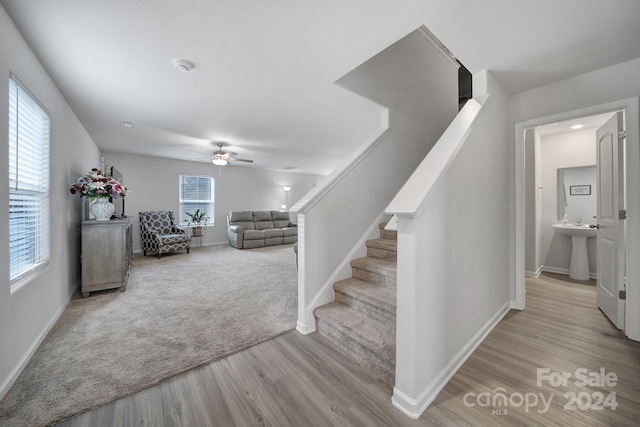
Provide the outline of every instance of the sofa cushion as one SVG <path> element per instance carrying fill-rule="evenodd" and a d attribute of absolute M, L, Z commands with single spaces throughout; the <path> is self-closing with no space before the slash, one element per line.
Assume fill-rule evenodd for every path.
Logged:
<path fill-rule="evenodd" d="M 255 223 L 255 227 L 257 230 L 274 229 L 275 227 L 273 221 L 256 221 Z"/>
<path fill-rule="evenodd" d="M 285 220 L 289 221 L 290 218 L 289 213 L 288 211 L 271 211 L 271 215 L 273 220 Z"/>
<path fill-rule="evenodd" d="M 265 231 L 263 230 L 245 230 L 244 235 L 244 240 L 249 240 L 262 239 L 262 241 L 265 237 Z"/>
<path fill-rule="evenodd" d="M 243 227 L 244 230 L 251 230 L 255 229 L 255 223 L 252 221 L 241 221 L 237 222 L 231 223 L 231 225 L 235 225 Z"/>
<path fill-rule="evenodd" d="M 185 234 L 166 234 L 160 236 L 160 241 L 162 246 L 169 245 L 173 245 L 185 243 L 190 242 L 192 236 Z"/>
<path fill-rule="evenodd" d="M 269 238 L 264 240 L 265 246 L 268 246 L 279 245 L 283 244 L 283 237 L 279 236 L 281 237 Z"/>
<path fill-rule="evenodd" d="M 282 229 L 283 231 L 283 236 L 297 236 L 297 231 L 298 233 L 297 227 L 286 227 Z"/>
<path fill-rule="evenodd" d="M 268 221 L 272 221 L 271 211 L 254 211 L 253 214 L 253 221 L 255 222 Z"/>
<path fill-rule="evenodd" d="M 243 227 L 244 230 L 251 230 L 255 229 L 255 224 L 253 221 L 253 216 L 251 211 L 240 211 L 238 212 L 230 212 L 228 219 L 229 225 L 237 225 Z"/>
<path fill-rule="evenodd" d="M 253 211 L 253 220 L 255 225 L 255 229 L 260 230 L 275 228 L 272 220 L 270 211 Z"/>
<path fill-rule="evenodd" d="M 276 228 L 281 228 L 288 227 L 290 223 L 289 216 L 289 212 L 287 211 L 271 211 L 271 213 L 275 229 Z"/>
<path fill-rule="evenodd" d="M 263 239 L 257 239 L 253 240 L 245 240 L 244 243 L 243 248 L 245 249 L 249 249 L 263 247 L 265 246 L 265 240 Z"/>
<path fill-rule="evenodd" d="M 264 231 L 265 239 L 277 237 L 283 237 L 283 231 L 280 229 L 267 229 L 265 230 Z"/>
<path fill-rule="evenodd" d="M 253 222 L 253 216 L 251 211 L 241 211 L 239 212 L 231 212 L 229 222 L 231 223 L 235 223 L 243 221 Z"/>
<path fill-rule="evenodd" d="M 289 220 L 274 220 L 273 223 L 275 228 L 283 228 L 289 226 Z"/>

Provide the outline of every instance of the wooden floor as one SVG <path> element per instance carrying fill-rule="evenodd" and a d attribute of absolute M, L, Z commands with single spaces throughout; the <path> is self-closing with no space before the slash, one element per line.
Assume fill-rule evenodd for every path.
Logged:
<path fill-rule="evenodd" d="M 411 420 L 391 405 L 392 388 L 373 372 L 357 365 L 355 361 L 315 333 L 307 336 L 292 331 L 249 349 L 164 382 L 157 386 L 62 422 L 58 426 L 255 426 L 500 426 L 531 425 L 550 426 L 637 426 L 640 422 L 640 344 L 626 339 L 596 307 L 595 286 L 561 280 L 567 276 L 546 275 L 527 280 L 526 311 L 511 311 L 490 334 L 453 378 L 419 420 Z M 595 384 L 584 387 L 579 386 L 580 372 L 595 381 L 603 368 L 609 375 L 609 385 Z M 565 384 L 551 384 L 547 377 L 537 384 L 537 369 L 548 369 L 551 379 L 559 378 L 558 373 L 571 373 Z M 506 397 L 506 404 L 501 406 L 499 396 Z M 618 377 L 614 386 L 612 377 L 613 373 Z M 578 400 L 572 403 L 572 392 Z"/>

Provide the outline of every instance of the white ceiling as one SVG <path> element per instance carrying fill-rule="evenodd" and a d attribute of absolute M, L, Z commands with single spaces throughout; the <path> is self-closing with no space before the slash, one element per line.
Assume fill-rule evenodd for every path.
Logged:
<path fill-rule="evenodd" d="M 209 162 L 214 140 L 228 142 L 239 157 L 254 159 L 255 164 L 239 166 L 278 169 L 290 166 L 299 172 L 327 174 L 338 165 L 341 159 L 379 134 L 381 107 L 331 83 L 422 24 L 429 28 L 472 73 L 489 68 L 508 91 L 515 93 L 593 70 L 640 57 L 640 0 L 617 0 L 345 0 L 306 1 L 294 0 L 108 0 L 0 0 L 98 146 L 103 150 Z M 176 59 L 187 59 L 196 66 L 189 74 L 176 72 L 171 63 Z M 121 125 L 122 118 L 136 123 L 132 130 Z"/>
<path fill-rule="evenodd" d="M 578 130 L 582 130 L 593 129 L 594 131 L 606 123 L 615 113 L 611 112 L 607 113 L 589 116 L 558 122 L 551 123 L 535 127 L 540 135 L 545 136 L 568 132 L 572 132 Z M 576 126 L 581 125 L 583 126 L 577 129 L 572 129 L 572 126 Z"/>

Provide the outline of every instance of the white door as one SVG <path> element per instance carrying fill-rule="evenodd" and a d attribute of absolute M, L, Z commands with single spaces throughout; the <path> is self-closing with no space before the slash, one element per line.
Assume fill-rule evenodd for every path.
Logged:
<path fill-rule="evenodd" d="M 624 151 L 623 146 L 624 138 L 621 134 L 623 127 L 623 112 L 617 112 L 610 120 L 597 131 L 597 166 L 598 172 L 597 205 L 597 212 L 599 228 L 597 232 L 597 302 L 598 306 L 617 328 L 622 329 L 624 325 L 624 300 L 619 298 L 619 291 L 624 289 L 623 285 L 625 260 L 624 221 L 620 219 L 620 213 L 624 208 Z"/>

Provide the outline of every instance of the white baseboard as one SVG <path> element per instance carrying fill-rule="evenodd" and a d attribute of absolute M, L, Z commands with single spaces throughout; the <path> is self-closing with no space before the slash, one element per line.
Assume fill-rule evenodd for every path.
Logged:
<path fill-rule="evenodd" d="M 547 272 L 565 275 L 569 276 L 569 269 L 564 268 L 560 268 L 548 266 L 541 266 L 540 268 L 540 272 Z M 590 273 L 590 278 L 593 279 L 597 279 L 597 273 L 591 272 Z"/>
<path fill-rule="evenodd" d="M 315 322 L 314 324 L 312 328 L 311 328 L 306 324 L 303 323 L 299 321 L 297 321 L 297 323 L 296 330 L 302 334 L 307 335 L 313 332 L 315 332 L 316 328 L 315 327 Z"/>
<path fill-rule="evenodd" d="M 526 270 L 525 272 L 525 276 L 527 277 L 538 278 L 541 273 L 543 270 L 543 266 L 540 266 L 536 271 L 532 271 Z"/>
<path fill-rule="evenodd" d="M 49 332 L 59 319 L 71 301 L 77 289 L 80 289 L 80 281 L 77 281 L 69 295 L 66 303 L 57 311 L 44 328 L 22 357 L 6 379 L 0 385 L 0 399 L 1 401 L 11 388 L 46 337 Z"/>
<path fill-rule="evenodd" d="M 511 307 L 511 302 L 506 302 L 494 315 L 451 360 L 439 373 L 423 391 L 419 393 L 417 397 L 413 398 L 394 387 L 392 399 L 392 404 L 406 415 L 413 419 L 418 419 L 421 415 L 433 401 L 439 393 L 491 331 L 502 319 L 509 311 Z"/>
<path fill-rule="evenodd" d="M 542 271 L 540 272 L 547 272 L 560 274 L 567 275 L 569 274 L 569 269 L 565 268 L 561 268 L 548 266 L 541 266 L 540 270 Z"/>

